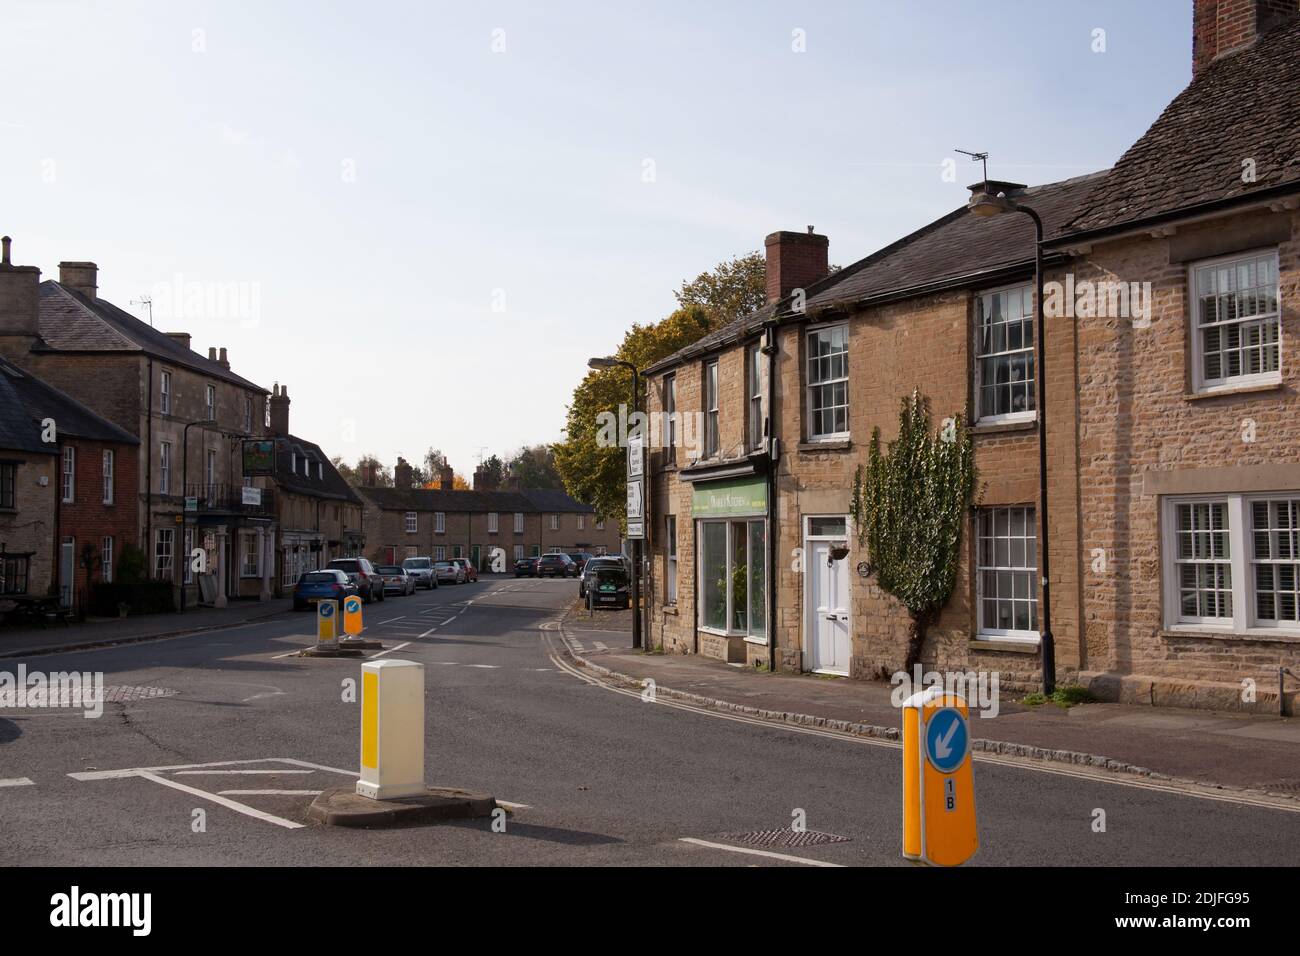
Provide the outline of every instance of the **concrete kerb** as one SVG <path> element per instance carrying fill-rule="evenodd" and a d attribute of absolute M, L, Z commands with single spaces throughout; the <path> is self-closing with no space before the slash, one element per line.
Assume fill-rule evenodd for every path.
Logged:
<path fill-rule="evenodd" d="M 0 659 L 49 655 L 163 640 L 240 627 L 268 619 L 277 615 L 293 613 L 290 609 L 276 609 L 262 614 L 252 615 L 239 621 L 186 628 L 152 634 L 82 641 L 45 647 L 30 647 L 23 649 L 0 649 Z"/>
<path fill-rule="evenodd" d="M 454 820 L 489 818 L 498 807 L 493 796 L 451 788 L 428 788 L 427 794 L 388 800 L 376 800 L 357 794 L 353 787 L 326 789 L 314 799 L 308 810 L 308 818 L 323 825 L 357 828 L 376 828 L 426 824 Z"/>
<path fill-rule="evenodd" d="M 971 739 L 972 751 L 1033 762 L 1066 764 L 1096 772 L 1142 778 L 1201 791 L 1216 790 L 1256 796 L 1294 806 L 1300 803 L 1300 798 L 1293 794 L 1252 789 L 1236 785 L 1215 783 L 1167 775 L 1153 770 L 1101 755 L 979 738 Z M 814 727 L 851 735 L 899 742 L 901 737 L 900 729 L 791 712 L 778 712 L 671 689 L 656 683 L 655 695 L 711 710 L 737 714 L 773 722 Z M 562 652 L 576 665 L 608 679 L 624 683 L 630 688 L 644 687 L 643 679 L 596 664 L 574 651 L 569 643 L 570 633 L 562 619 L 559 623 Z"/>

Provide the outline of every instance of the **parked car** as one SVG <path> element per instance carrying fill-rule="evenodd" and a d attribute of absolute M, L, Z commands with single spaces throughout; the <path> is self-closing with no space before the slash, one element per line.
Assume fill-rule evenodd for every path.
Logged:
<path fill-rule="evenodd" d="M 541 556 L 538 561 L 537 570 L 537 577 L 570 577 L 576 574 L 574 562 L 566 553 L 549 553 Z"/>
<path fill-rule="evenodd" d="M 587 598 L 588 607 L 624 609 L 630 608 L 630 575 L 620 566 L 615 563 L 594 568 L 588 583 Z"/>
<path fill-rule="evenodd" d="M 478 578 L 478 572 L 475 566 L 467 560 L 462 558 L 452 558 L 452 562 L 458 565 L 463 569 L 466 581 L 477 582 Z"/>
<path fill-rule="evenodd" d="M 579 598 L 585 597 L 595 571 L 601 568 L 611 568 L 622 569 L 626 574 L 629 570 L 621 556 L 602 556 L 593 557 L 585 563 L 579 582 Z"/>
<path fill-rule="evenodd" d="M 358 594 L 358 589 L 345 572 L 337 569 L 324 569 L 312 571 L 303 572 L 296 583 L 293 592 L 293 608 L 298 611 L 306 609 L 323 600 L 335 600 L 341 603 L 347 596 Z"/>
<path fill-rule="evenodd" d="M 539 558 L 534 556 L 516 559 L 513 566 L 514 576 L 517 578 L 524 576 L 533 577 L 537 576 L 537 565 Z"/>
<path fill-rule="evenodd" d="M 583 551 L 570 552 L 569 557 L 575 562 L 577 575 L 581 575 L 587 561 L 595 556 L 591 553 Z"/>
<path fill-rule="evenodd" d="M 417 586 L 432 590 L 438 586 L 437 576 L 433 572 L 433 562 L 429 557 L 408 557 L 401 564 L 414 579 Z"/>
<path fill-rule="evenodd" d="M 382 579 L 377 573 L 372 563 L 365 557 L 335 559 L 326 566 L 330 569 L 336 569 L 345 572 L 356 587 L 364 602 L 368 604 L 374 601 L 383 601 L 385 588 Z"/>
<path fill-rule="evenodd" d="M 383 589 L 385 593 L 392 592 L 402 596 L 413 595 L 416 589 L 415 580 L 403 567 L 394 565 L 377 566 L 376 570 L 383 582 Z"/>
<path fill-rule="evenodd" d="M 434 563 L 433 569 L 439 583 L 461 584 L 466 582 L 464 569 L 452 560 L 441 560 Z"/>

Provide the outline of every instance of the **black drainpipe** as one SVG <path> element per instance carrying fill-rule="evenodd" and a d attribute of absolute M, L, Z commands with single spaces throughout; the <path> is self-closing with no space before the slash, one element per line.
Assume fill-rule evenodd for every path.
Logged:
<path fill-rule="evenodd" d="M 153 562 L 151 549 L 152 537 L 152 497 L 153 399 L 153 359 L 149 356 L 148 365 L 147 411 L 146 428 L 146 493 L 145 498 L 146 516 L 145 540 L 142 545 L 146 558 L 146 570 L 151 569 Z"/>
<path fill-rule="evenodd" d="M 775 673 L 777 657 L 776 644 L 776 628 L 778 579 L 777 560 L 777 468 L 779 456 L 779 442 L 775 434 L 774 396 L 775 366 L 777 349 L 775 323 L 767 323 L 764 327 L 764 339 L 762 350 L 767 358 L 767 412 L 764 423 L 768 445 L 766 472 L 767 486 L 767 508 L 768 622 L 767 627 L 769 664 L 769 673 Z"/>

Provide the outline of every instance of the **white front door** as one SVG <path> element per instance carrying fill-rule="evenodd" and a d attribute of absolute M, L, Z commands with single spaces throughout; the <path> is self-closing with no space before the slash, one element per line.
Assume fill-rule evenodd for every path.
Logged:
<path fill-rule="evenodd" d="M 827 540 L 809 540 L 805 551 L 810 592 L 808 596 L 809 619 L 807 632 L 810 658 L 808 669 L 817 672 L 848 675 L 850 670 L 849 583 L 847 560 L 830 561 L 831 548 L 844 543 Z"/>
<path fill-rule="evenodd" d="M 63 607 L 72 607 L 76 568 L 75 537 L 64 537 L 61 543 L 60 556 L 60 568 L 59 573 L 60 589 L 59 593 L 60 603 Z"/>

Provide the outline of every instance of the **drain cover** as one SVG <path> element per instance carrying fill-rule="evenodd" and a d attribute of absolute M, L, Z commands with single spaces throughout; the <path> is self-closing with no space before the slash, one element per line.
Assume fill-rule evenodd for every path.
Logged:
<path fill-rule="evenodd" d="M 1300 793 L 1300 782 L 1292 780 L 1290 781 L 1278 782 L 1263 784 L 1259 789 L 1272 792 L 1291 793 Z"/>
<path fill-rule="evenodd" d="M 810 830 L 797 831 L 790 828 L 724 834 L 722 838 L 745 844 L 764 847 L 804 847 L 846 842 L 851 842 L 849 838 L 828 833 Z"/>
<path fill-rule="evenodd" d="M 119 703 L 173 696 L 177 694 L 177 690 L 158 687 L 140 686 L 114 686 L 104 686 L 103 698 L 105 702 Z"/>

